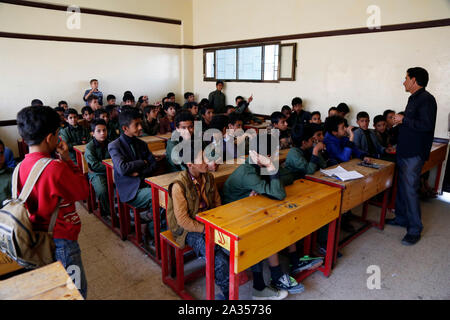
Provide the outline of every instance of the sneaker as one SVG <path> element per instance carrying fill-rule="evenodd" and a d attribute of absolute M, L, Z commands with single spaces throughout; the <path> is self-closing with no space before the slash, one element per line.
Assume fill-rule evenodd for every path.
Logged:
<path fill-rule="evenodd" d="M 322 257 L 316 258 L 312 258 L 308 256 L 303 257 L 305 258 L 299 259 L 299 260 L 295 266 L 291 265 L 290 268 L 290 273 L 294 275 L 302 271 L 307 270 L 311 270 L 321 266 L 323 263 L 323 259 Z"/>
<path fill-rule="evenodd" d="M 402 244 L 408 246 L 414 245 L 415 244 L 420 240 L 421 236 L 419 235 L 412 235 L 406 234 L 404 238 L 402 240 Z"/>
<path fill-rule="evenodd" d="M 285 274 L 282 276 L 276 281 L 275 282 L 272 280 L 271 284 L 278 289 L 285 290 L 292 294 L 296 294 L 300 293 L 304 291 L 304 286 L 301 284 L 297 283 L 297 281 L 292 277 L 287 274 Z"/>
<path fill-rule="evenodd" d="M 255 300 L 280 300 L 285 299 L 288 295 L 288 291 L 284 290 L 278 290 L 274 288 L 268 287 L 267 286 L 261 291 L 257 290 L 253 288 L 252 293 L 252 299 Z"/>

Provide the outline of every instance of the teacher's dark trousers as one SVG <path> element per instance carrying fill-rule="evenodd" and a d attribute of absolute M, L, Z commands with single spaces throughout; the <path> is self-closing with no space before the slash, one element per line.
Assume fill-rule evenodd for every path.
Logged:
<path fill-rule="evenodd" d="M 398 174 L 396 203 L 395 208 L 396 222 L 407 227 L 407 233 L 411 235 L 420 235 L 423 229 L 421 218 L 421 212 L 419 194 L 421 171 L 425 161 L 419 156 L 405 158 L 397 157 Z"/>

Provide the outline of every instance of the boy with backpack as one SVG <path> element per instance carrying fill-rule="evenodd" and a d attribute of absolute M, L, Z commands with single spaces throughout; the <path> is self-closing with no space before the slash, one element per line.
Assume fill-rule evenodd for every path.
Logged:
<path fill-rule="evenodd" d="M 57 112 L 48 106 L 39 108 L 27 107 L 18 112 L 17 124 L 20 135 L 29 147 L 30 151 L 20 165 L 18 176 L 18 195 L 21 191 L 34 165 L 44 159 L 51 159 L 54 152 L 60 159 L 52 159 L 42 172 L 25 203 L 34 230 L 48 232 L 52 215 L 58 209 L 53 231 L 53 240 L 55 245 L 54 260 L 60 261 L 66 270 L 70 267 L 69 273 L 76 266 L 80 276 L 79 291 L 85 299 L 87 292 L 87 283 L 83 267 L 78 239 L 81 227 L 81 221 L 76 211 L 75 202 L 88 198 L 89 189 L 87 182 L 83 174 L 70 158 L 69 149 L 67 143 L 59 139 L 60 118 Z"/>

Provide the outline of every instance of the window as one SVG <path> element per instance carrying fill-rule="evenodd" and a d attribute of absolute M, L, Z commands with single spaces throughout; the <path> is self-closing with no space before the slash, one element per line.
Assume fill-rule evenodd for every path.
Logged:
<path fill-rule="evenodd" d="M 204 50 L 204 81 L 214 81 L 218 80 L 231 81 L 268 82 L 291 81 L 295 80 L 296 49 L 296 44 L 277 44 L 252 45 L 235 47 L 212 49 Z"/>

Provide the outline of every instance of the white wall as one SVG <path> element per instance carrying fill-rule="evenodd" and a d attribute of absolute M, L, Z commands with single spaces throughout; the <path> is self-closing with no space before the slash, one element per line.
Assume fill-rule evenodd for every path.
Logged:
<path fill-rule="evenodd" d="M 345 101 L 353 111 L 347 118 L 356 125 L 356 114 L 360 111 L 368 111 L 372 118 L 387 108 L 403 111 L 407 103 L 408 96 L 402 85 L 407 68 L 420 65 L 430 72 L 429 91 L 436 97 L 438 105 L 436 136 L 447 138 L 447 116 L 450 111 L 450 41 L 450 27 L 425 29 L 306 39 L 289 41 L 285 43 L 297 42 L 297 56 L 296 82 L 264 83 L 253 83 L 231 82 L 224 84 L 228 104 L 233 104 L 237 95 L 249 96 L 254 93 L 254 101 L 251 105 L 252 112 L 268 114 L 280 109 L 285 104 L 290 104 L 293 97 L 300 96 L 304 101 L 305 109 L 309 111 L 320 110 L 324 119 L 329 108 Z M 226 1 L 194 0 L 194 41 L 196 45 L 219 42 L 329 30 L 364 27 L 367 19 L 366 9 L 369 4 L 380 5 L 382 25 L 448 18 L 450 12 L 449 1 L 441 0 L 425 1 L 371 1 L 355 0 L 333 1 L 329 0 L 315 1 L 298 1 L 290 0 L 275 2 L 268 0 Z M 215 90 L 215 82 L 203 82 L 203 50 L 199 49 L 194 51 L 194 85 L 196 93 L 206 98 L 209 92 Z"/>
<path fill-rule="evenodd" d="M 105 94 L 114 94 L 120 102 L 124 91 L 131 90 L 137 99 L 141 95 L 149 95 L 151 102 L 159 100 L 170 91 L 176 92 L 179 103 L 183 102 L 182 95 L 186 87 L 193 91 L 192 52 L 185 53 L 177 49 L 46 41 L 13 39 L 0 38 L 0 120 L 15 119 L 18 111 L 29 104 L 33 98 L 40 98 L 46 105 L 55 106 L 59 100 L 66 100 L 70 106 L 80 110 L 84 104 L 82 97 L 85 90 L 89 88 L 89 80 L 96 77 L 100 83 L 100 90 Z M 66 26 L 67 12 L 32 8 L 0 3 L 0 30 L 6 32 L 73 37 L 92 38 L 173 44 L 192 43 L 192 2 L 183 0 L 163 0 L 141 1 L 107 0 L 86 1 L 81 0 L 76 2 L 81 7 L 109 10 L 182 20 L 182 25 L 167 24 L 137 20 L 85 14 L 81 14 L 81 30 L 69 30 Z M 17 127 L 0 127 L 0 137 L 17 154 Z M 51 1 L 58 4 L 72 4 L 72 1 Z"/>

